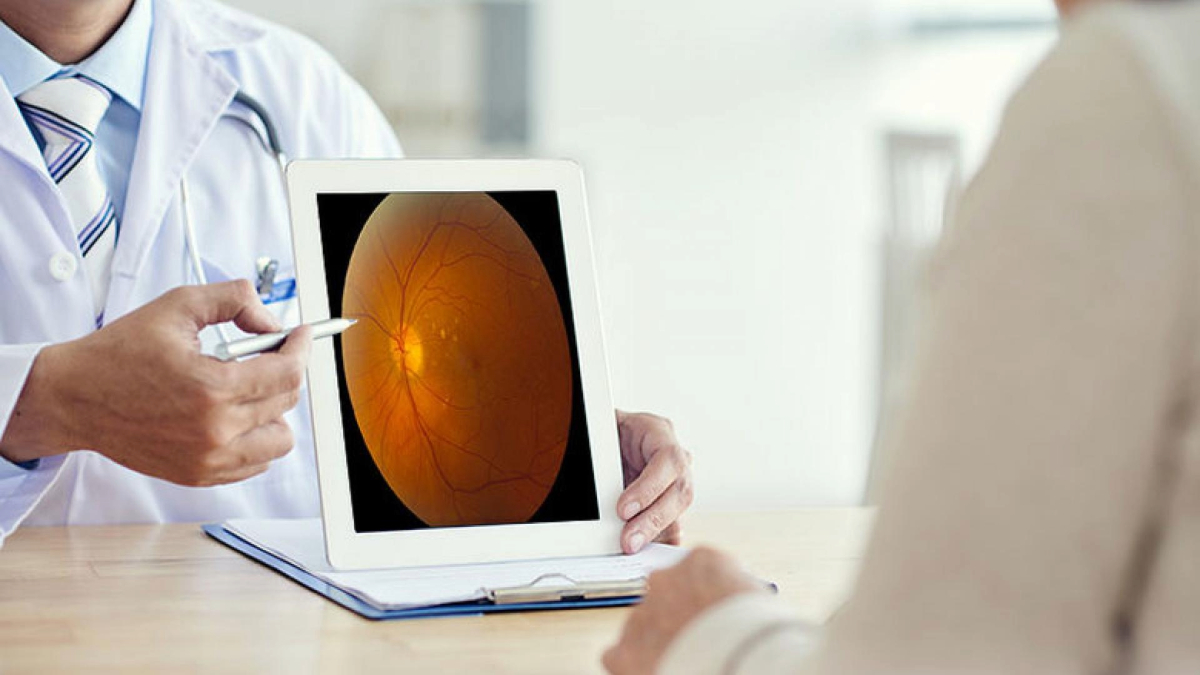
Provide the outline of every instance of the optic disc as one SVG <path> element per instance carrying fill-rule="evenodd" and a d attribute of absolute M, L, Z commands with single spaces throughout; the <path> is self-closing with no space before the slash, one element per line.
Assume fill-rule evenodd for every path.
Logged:
<path fill-rule="evenodd" d="M 396 367 L 415 375 L 419 375 L 423 364 L 423 351 L 419 336 L 416 330 L 408 326 L 401 326 L 398 332 L 398 336 L 393 339 L 391 352 L 393 361 Z"/>

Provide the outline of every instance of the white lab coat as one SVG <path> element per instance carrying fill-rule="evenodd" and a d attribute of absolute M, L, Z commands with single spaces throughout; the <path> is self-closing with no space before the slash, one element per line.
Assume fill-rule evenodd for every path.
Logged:
<path fill-rule="evenodd" d="M 142 116 L 105 312 L 109 322 L 184 283 L 194 283 L 187 260 L 179 196 L 181 179 L 187 176 L 199 250 L 210 281 L 255 277 L 255 259 L 263 255 L 280 260 L 279 279 L 292 275 L 294 267 L 286 199 L 277 163 L 251 129 L 232 117 L 254 118 L 230 103 L 239 88 L 263 104 L 278 129 L 284 151 L 294 158 L 399 156 L 401 150 L 387 122 L 366 94 L 330 57 L 309 40 L 236 11 L 205 1 L 157 0 Z M 20 524 L 77 524 L 216 520 L 236 516 L 304 517 L 318 514 L 317 481 L 306 399 L 290 416 L 297 447 L 264 474 L 239 484 L 209 488 L 185 488 L 132 472 L 93 452 L 81 451 L 42 460 L 39 467 L 28 472 L 6 463 L 0 467 L 0 540 Z M 0 332 L 0 431 L 6 426 L 31 364 L 42 345 L 78 338 L 95 330 L 91 294 L 82 266 L 68 278 L 52 274 L 50 260 L 57 255 L 80 256 L 68 213 L 36 145 L 11 96 L 0 81 Z M 294 300 L 270 306 L 287 323 L 298 319 Z"/>

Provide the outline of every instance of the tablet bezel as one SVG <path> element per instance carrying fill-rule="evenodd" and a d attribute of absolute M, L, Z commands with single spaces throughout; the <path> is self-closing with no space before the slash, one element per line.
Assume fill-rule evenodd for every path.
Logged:
<path fill-rule="evenodd" d="M 301 321 L 310 322 L 331 318 L 316 195 L 336 193 L 552 191 L 557 193 L 585 411 L 599 512 L 597 521 L 476 526 L 361 533 L 354 528 L 335 356 L 332 339 L 315 341 L 308 369 L 309 395 L 327 559 L 335 569 L 354 569 L 455 564 L 612 554 L 619 553 L 622 523 L 616 514 L 616 502 L 622 488 L 619 442 L 610 391 L 582 172 L 574 162 L 558 160 L 297 160 L 286 167 Z"/>

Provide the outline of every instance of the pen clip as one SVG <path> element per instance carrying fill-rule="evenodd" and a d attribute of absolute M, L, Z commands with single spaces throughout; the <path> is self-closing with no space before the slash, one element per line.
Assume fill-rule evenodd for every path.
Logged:
<path fill-rule="evenodd" d="M 256 260 L 256 289 L 260 297 L 269 297 L 272 293 L 279 264 L 278 260 L 267 257 L 261 257 Z"/>

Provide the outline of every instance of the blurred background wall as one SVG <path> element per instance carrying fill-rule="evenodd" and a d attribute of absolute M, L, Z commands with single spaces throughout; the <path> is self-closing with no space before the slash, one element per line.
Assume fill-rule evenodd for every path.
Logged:
<path fill-rule="evenodd" d="M 325 46 L 372 94 L 393 123 L 409 156 L 569 157 L 582 163 L 587 180 L 613 391 L 618 407 L 667 414 L 696 458 L 698 509 L 740 509 L 856 503 L 868 497 L 880 404 L 897 388 L 912 325 L 911 287 L 941 227 L 947 195 L 976 168 L 991 138 L 1004 100 L 1055 38 L 1051 0 L 528 0 L 340 0 L 336 3 L 300 3 L 293 0 L 231 0 L 231 4 L 303 32 Z"/>

